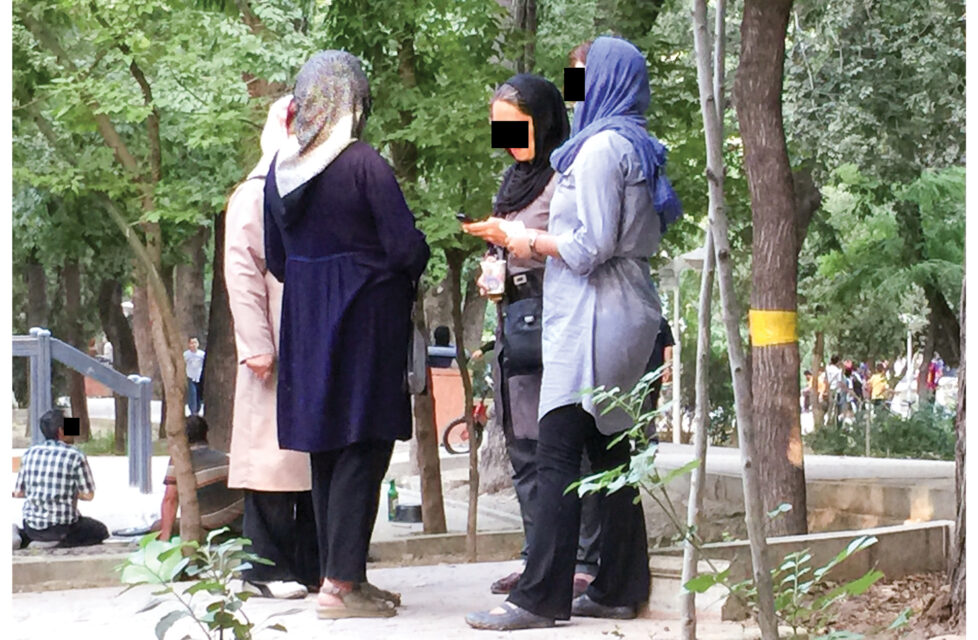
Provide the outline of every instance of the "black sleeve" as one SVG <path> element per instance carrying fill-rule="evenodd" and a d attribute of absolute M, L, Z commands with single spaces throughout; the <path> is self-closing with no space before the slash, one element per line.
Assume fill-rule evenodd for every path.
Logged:
<path fill-rule="evenodd" d="M 494 350 L 496 341 L 493 339 L 488 341 L 479 347 L 479 350 L 484 354 Z"/>
<path fill-rule="evenodd" d="M 671 327 L 667 321 L 666 322 L 663 317 L 663 321 L 660 327 L 660 331 L 662 332 L 663 336 L 663 347 L 670 347 L 675 345 L 675 342 Z"/>
<path fill-rule="evenodd" d="M 264 242 L 266 269 L 280 282 L 284 282 L 285 268 L 285 250 L 280 230 L 270 207 L 271 198 L 269 191 L 273 189 L 275 198 L 277 195 L 277 188 L 275 182 L 273 166 L 269 171 L 264 188 L 263 208 L 264 212 Z"/>

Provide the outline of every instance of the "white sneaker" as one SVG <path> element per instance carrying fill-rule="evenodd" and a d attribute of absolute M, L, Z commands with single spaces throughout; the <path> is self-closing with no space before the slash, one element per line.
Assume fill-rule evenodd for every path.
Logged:
<path fill-rule="evenodd" d="M 242 580 L 241 590 L 251 592 L 262 597 L 278 599 L 296 599 L 305 598 L 308 593 L 307 587 L 294 581 L 276 581 L 262 582 Z"/>

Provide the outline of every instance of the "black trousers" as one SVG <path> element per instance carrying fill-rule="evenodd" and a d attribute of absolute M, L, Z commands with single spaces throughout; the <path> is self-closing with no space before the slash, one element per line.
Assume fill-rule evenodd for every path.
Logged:
<path fill-rule="evenodd" d="M 76 522 L 70 525 L 56 525 L 42 529 L 34 529 L 25 524 L 23 530 L 25 536 L 31 541 L 59 542 L 58 546 L 62 548 L 97 545 L 102 543 L 109 535 L 106 525 L 99 521 L 85 516 L 80 516 Z"/>
<path fill-rule="evenodd" d="M 514 473 L 512 477 L 514 488 L 518 498 L 525 536 L 521 557 L 526 557 L 535 525 L 535 518 L 534 514 L 537 477 L 537 440 L 513 437 L 507 432 L 507 450 Z M 590 494 L 581 499 L 581 522 L 576 566 L 575 571 L 592 575 L 597 575 L 600 553 L 600 495 Z M 582 476 L 590 473 L 590 462 L 585 455 L 581 470 Z"/>
<path fill-rule="evenodd" d="M 387 441 L 356 442 L 342 449 L 310 453 L 312 476 L 312 496 L 319 549 L 319 576 L 342 581 L 361 582 L 366 580 L 366 566 L 369 543 L 379 506 L 381 485 L 388 468 L 393 449 L 393 442 Z"/>
<path fill-rule="evenodd" d="M 516 588 L 508 597 L 509 601 L 538 615 L 560 619 L 570 618 L 575 553 L 580 523 L 580 502 L 576 492 L 564 493 L 567 486 L 579 477 L 582 453 L 587 449 L 594 472 L 604 471 L 629 461 L 629 442 L 625 440 L 608 450 L 612 437 L 603 435 L 597 430 L 592 416 L 579 405 L 568 405 L 551 411 L 541 419 L 537 456 L 538 472 L 534 534 L 530 541 L 526 567 Z M 647 537 L 641 501 L 636 504 L 637 488 L 627 487 L 613 493 L 602 495 L 600 565 L 598 574 L 586 592 L 594 601 L 609 606 L 632 605 L 648 600 L 650 583 Z"/>
<path fill-rule="evenodd" d="M 320 581 L 317 532 L 311 492 L 283 492 L 244 490 L 244 536 L 253 540 L 249 550 L 275 563 L 270 565 L 256 563 L 242 574 L 245 579 L 258 582 L 285 581 L 294 581 L 304 585 L 318 585 Z"/>

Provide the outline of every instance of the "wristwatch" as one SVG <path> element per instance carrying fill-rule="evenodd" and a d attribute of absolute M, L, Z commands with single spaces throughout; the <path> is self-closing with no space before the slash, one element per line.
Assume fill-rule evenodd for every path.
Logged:
<path fill-rule="evenodd" d="M 536 251 L 535 245 L 538 238 L 539 232 L 536 230 L 532 229 L 528 231 L 528 246 L 530 250 L 532 257 L 537 258 L 542 258 L 543 256 Z"/>

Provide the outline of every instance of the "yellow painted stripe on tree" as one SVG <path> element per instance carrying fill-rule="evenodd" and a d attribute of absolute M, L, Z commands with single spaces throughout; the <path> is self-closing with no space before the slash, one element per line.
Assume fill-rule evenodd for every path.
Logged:
<path fill-rule="evenodd" d="M 759 347 L 793 343 L 797 341 L 797 312 L 780 310 L 766 310 L 750 309 L 749 314 L 749 327 L 753 347 Z"/>

